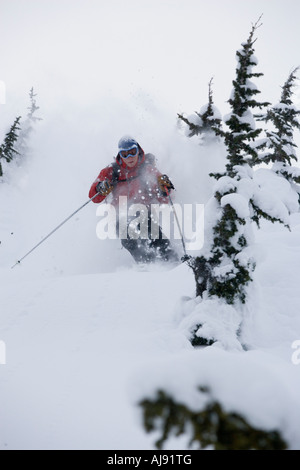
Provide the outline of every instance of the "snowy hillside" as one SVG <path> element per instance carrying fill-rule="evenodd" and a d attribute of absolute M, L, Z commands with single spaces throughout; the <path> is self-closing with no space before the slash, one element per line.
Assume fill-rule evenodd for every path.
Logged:
<path fill-rule="evenodd" d="M 78 160 L 71 166 L 68 152 L 58 156 L 41 144 L 42 152 L 23 167 L 15 169 L 10 182 L 1 185 L 1 340 L 6 344 L 6 365 L 1 365 L 0 445 L 2 449 L 88 448 L 105 449 L 154 449 L 155 434 L 146 435 L 142 427 L 142 414 L 137 402 L 154 394 L 157 389 L 164 388 L 179 400 L 198 407 L 203 399 L 195 390 L 200 385 L 208 386 L 227 409 L 240 412 L 254 425 L 269 429 L 278 428 L 292 448 L 300 448 L 299 419 L 299 394 L 300 378 L 297 352 L 291 345 L 300 338 L 299 296 L 300 222 L 298 215 L 293 216 L 292 231 L 267 223 L 256 235 L 256 258 L 258 263 L 238 338 L 233 334 L 236 315 L 233 308 L 223 306 L 216 301 L 202 302 L 194 298 L 195 284 L 191 270 L 185 265 L 169 271 L 160 267 L 147 272 L 138 271 L 125 251 L 120 249 L 119 241 L 101 241 L 96 238 L 95 207 L 92 203 L 12 271 L 9 267 L 87 198 L 86 192 L 98 169 L 96 158 L 83 167 Z M 193 348 L 187 338 L 188 325 L 199 317 L 205 324 L 205 316 L 218 311 L 220 342 L 209 348 Z M 199 202 L 209 198 L 211 183 L 205 176 L 210 171 L 211 161 L 200 160 L 199 146 L 175 133 L 177 140 L 173 154 L 185 145 L 194 168 L 200 168 L 203 182 L 198 193 Z M 172 167 L 172 161 L 163 153 L 159 164 L 173 173 L 179 187 L 176 198 L 192 197 L 180 187 L 183 181 Z M 164 447 L 171 449 L 188 448 L 188 435 L 179 439 L 173 438 Z M 219 146 L 211 149 L 217 154 L 223 155 Z M 76 174 L 84 168 L 83 178 Z M 61 177 L 56 177 L 58 167 Z"/>
<path fill-rule="evenodd" d="M 139 411 L 132 399 L 131 387 L 138 389 L 139 379 L 134 387 L 136 373 L 157 359 L 167 358 L 178 352 L 193 349 L 180 330 L 176 318 L 177 305 L 182 296 L 192 297 L 194 293 L 194 282 L 192 273 L 185 265 L 170 271 L 158 266 L 153 272 L 138 272 L 129 254 L 120 248 L 119 240 L 100 241 L 96 236 L 96 205 L 91 203 L 14 269 L 10 267 L 72 212 L 88 199 L 88 189 L 101 168 L 112 161 L 115 150 L 111 145 L 116 133 L 107 133 L 100 149 L 92 137 L 94 131 L 86 126 L 86 132 L 74 133 L 74 125 L 77 121 L 70 118 L 70 122 L 41 122 L 32 140 L 32 157 L 20 167 L 12 164 L 6 168 L 7 178 L 0 188 L 1 292 L 2 296 L 0 338 L 6 345 L 6 365 L 0 365 L 1 383 L 1 410 L 0 447 L 11 449 L 45 448 L 154 449 L 153 439 L 143 431 Z M 203 162 L 199 158 L 199 145 L 184 138 L 171 125 L 158 145 L 154 142 L 140 141 L 147 151 L 152 150 L 157 156 L 159 169 L 171 174 L 177 190 L 173 200 L 202 202 L 211 195 L 211 183 L 207 172 L 217 170 L 222 163 L 222 148 L 214 147 L 215 157 L 205 163 L 207 170 L 203 171 Z M 191 167 L 199 168 L 197 179 L 201 184 L 201 196 L 196 187 L 184 185 Z M 189 157 L 183 170 L 176 165 L 176 159 L 187 153 L 187 143 L 189 147 Z M 92 143 L 89 149 L 80 147 L 83 140 Z M 153 121 L 152 126 L 156 133 L 160 130 Z M 132 121 L 140 128 L 133 113 Z M 180 443 L 174 442 L 171 446 L 180 447 Z M 153 116 L 149 112 L 149 125 Z"/>
<path fill-rule="evenodd" d="M 205 1 L 101 0 L 45 0 L 1 1 L 0 33 L 3 76 L 0 76 L 0 146 L 17 116 L 26 119 L 28 90 L 37 92 L 38 115 L 25 157 L 9 161 L 3 149 L 1 154 L 0 217 L 0 450 L 43 449 L 156 450 L 162 429 L 146 434 L 141 403 L 155 400 L 161 391 L 179 405 L 198 414 L 210 403 L 220 404 L 225 416 L 232 413 L 257 430 L 280 435 L 284 448 L 300 450 L 300 269 L 300 212 L 296 188 L 299 165 L 291 170 L 294 187 L 285 178 L 282 157 L 276 168 L 282 170 L 280 175 L 266 167 L 274 157 L 272 142 L 299 157 L 299 131 L 294 137 L 298 147 L 282 142 L 276 133 L 256 135 L 254 116 L 248 110 L 250 96 L 261 90 L 262 105 L 278 103 L 280 92 L 290 70 L 298 71 L 298 22 L 300 11 L 298 2 L 254 0 L 239 7 L 236 2 Z M 102 240 L 97 237 L 98 206 L 88 200 L 89 189 L 100 171 L 115 160 L 119 138 L 131 134 L 146 152 L 156 155 L 158 171 L 169 176 L 176 189 L 172 194 L 173 203 L 205 206 L 204 247 L 189 254 L 207 256 L 208 275 L 197 298 L 194 274 L 189 265 L 138 267 L 118 240 Z M 215 116 L 226 118 L 231 133 L 196 135 L 195 126 L 208 125 L 201 112 L 209 110 L 207 84 L 212 85 Z M 242 71 L 241 50 L 255 43 L 256 51 L 250 54 L 246 71 L 259 64 L 255 82 L 233 80 Z M 163 444 L 163 450 L 190 450 L 191 425 L 179 437 L 173 432 Z M 26 254 L 85 202 L 86 206 L 20 263 Z M 229 290 L 224 280 L 234 280 L 242 295 L 220 298 L 215 293 Z M 262 220 L 260 229 L 253 223 L 263 215 L 286 223 L 287 227 Z M 300 107 L 300 88 L 295 86 L 293 110 Z M 244 42 L 251 26 L 259 40 Z M 212 272 L 220 284 L 210 297 Z M 218 238 L 223 244 L 222 253 L 212 246 Z M 194 335 L 201 345 L 193 348 L 190 336 Z M 175 248 L 182 257 L 182 243 L 177 239 Z M 290 108 L 280 100 L 275 110 Z M 197 276 L 197 288 L 206 275 Z M 269 145 L 263 150 L 258 138 Z M 219 219 L 219 231 L 211 231 Z M 256 151 L 265 151 L 263 161 Z M 217 439 L 204 448 L 212 449 Z M 186 128 L 188 116 L 193 127 Z M 163 421 L 155 417 L 156 427 Z"/>
<path fill-rule="evenodd" d="M 130 389 L 134 385 L 136 371 L 141 370 L 155 360 L 172 357 L 176 352 L 190 348 L 176 327 L 173 314 L 176 303 L 174 288 L 190 294 L 190 280 L 183 266 L 179 271 L 154 273 L 138 272 L 125 270 L 115 273 L 73 276 L 31 281 L 6 282 L 1 311 L 1 337 L 5 340 L 7 351 L 7 366 L 1 366 L 1 420 L 0 449 L 65 449 L 135 449 L 152 448 L 152 439 L 142 431 L 137 412 L 132 405 Z"/>

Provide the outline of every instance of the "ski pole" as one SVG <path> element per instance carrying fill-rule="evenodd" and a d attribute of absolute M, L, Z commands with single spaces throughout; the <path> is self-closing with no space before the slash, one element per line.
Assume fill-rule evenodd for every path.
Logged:
<path fill-rule="evenodd" d="M 10 268 L 13 269 L 16 265 L 20 264 L 23 260 L 37 248 L 52 235 L 68 221 L 76 214 L 94 199 L 100 194 L 99 192 L 96 194 L 85 203 L 68 217 L 62 222 L 45 237 L 27 253 Z"/>
<path fill-rule="evenodd" d="M 185 243 L 183 234 L 181 228 L 176 210 L 171 197 L 169 193 L 169 191 L 167 187 L 165 187 L 166 192 L 169 199 L 170 204 L 176 220 L 179 231 L 181 238 L 184 254 L 183 260 L 185 261 L 189 259 L 190 258 L 189 255 L 187 255 Z"/>

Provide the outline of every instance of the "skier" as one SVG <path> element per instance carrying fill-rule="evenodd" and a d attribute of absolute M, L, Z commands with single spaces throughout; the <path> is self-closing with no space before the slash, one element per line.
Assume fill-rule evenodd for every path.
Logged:
<path fill-rule="evenodd" d="M 161 174 L 156 167 L 155 162 L 155 157 L 151 154 L 145 154 L 138 142 L 130 136 L 124 136 L 119 140 L 118 147 L 118 153 L 114 162 L 102 170 L 98 177 L 92 185 L 89 194 L 90 199 L 99 193 L 92 201 L 100 204 L 109 194 L 111 202 L 118 210 L 119 198 L 126 195 L 129 204 L 142 204 L 146 209 L 147 232 L 145 237 L 145 230 L 142 235 L 141 226 L 135 233 L 133 237 L 129 232 L 130 218 L 126 220 L 127 226 L 126 235 L 121 237 L 119 232 L 122 246 L 129 251 L 132 256 L 137 263 L 150 263 L 158 260 L 167 261 L 178 261 L 178 257 L 171 245 L 170 240 L 165 237 L 160 226 L 158 224 L 157 236 L 151 238 L 151 222 L 152 216 L 150 208 L 152 204 L 168 204 L 168 194 L 174 187 L 168 176 Z M 117 226 L 118 233 L 121 224 L 118 217 Z M 118 216 L 120 216 L 120 209 Z"/>

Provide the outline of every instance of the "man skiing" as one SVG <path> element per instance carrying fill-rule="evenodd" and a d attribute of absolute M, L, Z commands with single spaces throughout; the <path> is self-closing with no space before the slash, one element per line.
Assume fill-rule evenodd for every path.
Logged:
<path fill-rule="evenodd" d="M 126 236 L 119 236 L 123 247 L 128 250 L 137 263 L 150 263 L 158 260 L 167 261 L 178 261 L 178 257 L 171 245 L 169 240 L 163 235 L 160 225 L 157 230 L 158 236 L 151 237 L 151 219 L 152 217 L 150 208 L 151 204 L 168 204 L 168 194 L 174 187 L 168 176 L 161 174 L 156 167 L 155 162 L 155 157 L 151 154 L 145 154 L 138 142 L 130 136 L 123 136 L 118 143 L 118 153 L 114 162 L 102 170 L 90 189 L 89 196 L 96 203 L 101 203 L 110 195 L 111 203 L 116 207 L 118 207 L 120 197 L 126 197 L 129 204 L 140 204 L 146 208 L 147 228 L 148 233 L 141 235 L 141 227 L 137 230 L 133 237 L 129 229 L 130 219 L 127 223 Z M 117 229 L 119 232 L 120 220 L 117 221 Z"/>

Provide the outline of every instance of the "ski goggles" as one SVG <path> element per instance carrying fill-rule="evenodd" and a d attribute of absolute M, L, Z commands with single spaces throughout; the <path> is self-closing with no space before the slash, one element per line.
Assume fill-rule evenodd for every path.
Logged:
<path fill-rule="evenodd" d="M 135 145 L 130 149 L 128 150 L 119 150 L 119 155 L 122 157 L 120 158 L 126 159 L 130 157 L 135 157 L 138 153 L 138 147 L 139 146 Z"/>

